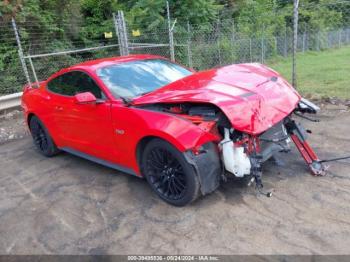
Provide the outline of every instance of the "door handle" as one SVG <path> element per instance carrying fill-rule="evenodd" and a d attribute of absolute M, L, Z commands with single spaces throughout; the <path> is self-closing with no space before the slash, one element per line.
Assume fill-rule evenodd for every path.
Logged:
<path fill-rule="evenodd" d="M 59 111 L 63 111 L 63 107 L 59 106 L 55 106 L 55 110 Z"/>

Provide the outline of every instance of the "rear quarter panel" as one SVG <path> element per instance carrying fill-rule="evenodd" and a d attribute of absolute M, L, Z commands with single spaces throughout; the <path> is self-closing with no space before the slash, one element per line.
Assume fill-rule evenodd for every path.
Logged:
<path fill-rule="evenodd" d="M 27 124 L 29 125 L 29 117 L 32 113 L 39 118 L 43 122 L 45 126 L 48 130 L 56 145 L 60 146 L 61 142 L 58 138 L 57 131 L 54 121 L 52 121 L 52 110 L 50 102 L 51 102 L 51 96 L 47 93 L 46 88 L 46 81 L 40 82 L 40 87 L 33 87 L 25 86 L 22 97 L 21 105 L 23 109 L 24 117 Z"/>

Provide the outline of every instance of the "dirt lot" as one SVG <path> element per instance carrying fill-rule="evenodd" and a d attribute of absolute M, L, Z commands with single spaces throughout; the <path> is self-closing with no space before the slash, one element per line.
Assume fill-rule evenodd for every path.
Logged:
<path fill-rule="evenodd" d="M 241 180 L 232 180 L 222 185 L 218 191 L 197 201 L 190 206 L 183 208 L 175 208 L 160 201 L 151 191 L 144 180 L 129 176 L 67 154 L 48 159 L 41 156 L 35 151 L 31 140 L 19 126 L 20 118 L 13 120 L 0 120 L 1 128 L 14 126 L 14 131 L 25 137 L 0 144 L 0 254 L 152 254 L 257 254 L 350 254 L 350 162 L 344 161 L 331 164 L 329 176 L 318 178 L 310 176 L 302 160 L 295 150 L 289 155 L 281 155 L 286 162 L 286 167 L 279 167 L 271 163 L 265 166 L 264 182 L 266 187 L 275 189 L 274 196 L 270 198 L 256 195 L 253 188 L 248 188 Z M 314 131 L 311 141 L 321 158 L 325 158 L 349 154 L 350 142 L 349 134 L 350 112 L 342 108 L 331 106 L 321 114 L 321 123 L 306 123 Z"/>

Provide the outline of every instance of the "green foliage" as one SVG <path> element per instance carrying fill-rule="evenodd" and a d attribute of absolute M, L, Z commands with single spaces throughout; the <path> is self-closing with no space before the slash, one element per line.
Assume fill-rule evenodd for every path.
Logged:
<path fill-rule="evenodd" d="M 241 4 L 239 11 L 236 18 L 238 29 L 242 34 L 249 36 L 263 36 L 261 35 L 267 36 L 279 34 L 285 30 L 286 26 L 286 21 L 292 14 L 292 5 L 285 6 L 283 8 L 277 4 L 275 0 L 248 0 Z"/>
<path fill-rule="evenodd" d="M 350 47 L 345 47 L 343 48 L 330 50 L 319 52 L 310 52 L 297 56 L 298 82 L 298 89 L 304 96 L 311 96 L 315 98 L 330 97 L 335 97 L 349 99 L 350 97 L 350 78 L 348 77 L 350 70 L 350 65 L 349 61 L 350 53 Z M 291 81 L 291 58 L 283 59 L 279 58 L 268 62 L 270 66 L 285 76 L 287 80 Z"/>
<path fill-rule="evenodd" d="M 1 0 L 0 5 L 0 93 L 7 93 L 22 89 L 19 83 L 24 83 L 24 79 L 17 54 L 17 50 L 12 29 L 9 23 L 14 16 L 18 25 L 25 52 L 33 54 L 50 52 L 116 43 L 112 14 L 118 10 L 123 10 L 129 29 L 134 30 L 138 29 L 142 32 L 140 37 L 129 37 L 130 42 L 143 42 L 168 43 L 166 0 Z M 177 19 L 175 30 L 175 43 L 183 45 L 176 47 L 176 57 L 179 62 L 188 63 L 187 39 L 191 39 L 193 56 L 198 58 L 192 64 L 197 68 L 201 68 L 242 61 L 256 60 L 260 55 L 258 50 L 261 43 L 253 43 L 253 50 L 243 49 L 250 45 L 241 45 L 238 39 L 263 38 L 271 53 L 266 54 L 270 57 L 276 55 L 276 44 L 273 39 L 278 36 L 290 35 L 292 31 L 293 17 L 293 0 L 169 0 L 172 23 Z M 348 27 L 350 23 L 350 1 L 316 0 L 302 0 L 300 7 L 299 16 L 300 26 L 298 31 L 319 32 Z M 58 59 L 52 58 L 40 62 L 34 61 L 35 65 L 38 69 L 40 78 L 52 71 L 64 66 L 94 57 L 116 54 L 117 50 L 77 54 Z M 113 32 L 113 39 L 104 39 L 104 32 Z M 327 39 L 323 39 L 322 34 L 319 41 L 320 50 L 324 46 Z M 158 50 L 166 56 L 170 55 L 167 47 Z M 187 23 L 191 24 L 191 32 L 187 32 Z M 50 69 L 46 68 L 46 64 L 50 64 Z M 144 50 L 137 50 L 136 52 L 144 52 Z"/>

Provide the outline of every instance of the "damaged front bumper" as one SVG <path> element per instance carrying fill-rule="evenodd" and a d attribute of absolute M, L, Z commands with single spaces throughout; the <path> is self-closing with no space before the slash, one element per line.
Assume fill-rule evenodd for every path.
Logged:
<path fill-rule="evenodd" d="M 271 193 L 264 193 L 262 190 L 263 186 L 262 181 L 262 164 L 273 157 L 278 162 L 277 154 L 280 152 L 289 152 L 291 142 L 293 142 L 308 166 L 312 175 L 319 176 L 325 175 L 326 170 L 322 163 L 307 141 L 307 131 L 298 123 L 290 115 L 263 133 L 258 136 L 254 136 L 246 134 L 239 139 L 233 140 L 234 129 L 225 129 L 223 140 L 217 145 L 213 143 L 204 144 L 200 153 L 196 154 L 191 151 L 186 152 L 185 156 L 188 162 L 192 164 L 198 175 L 201 185 L 201 190 L 203 195 L 207 194 L 215 190 L 219 185 L 222 178 L 226 179 L 227 176 L 233 175 L 237 177 L 251 176 L 251 182 L 255 182 L 256 187 L 259 192 L 271 197 Z M 303 98 L 293 113 L 316 113 L 320 108 Z"/>
<path fill-rule="evenodd" d="M 199 180 L 201 187 L 201 191 L 202 195 L 208 194 L 216 190 L 220 184 L 221 177 L 223 173 L 223 168 L 222 168 L 220 156 L 217 145 L 213 143 L 207 143 L 202 146 L 200 152 L 196 153 L 190 150 L 185 152 L 184 155 L 187 162 L 191 164 L 195 170 Z"/>

